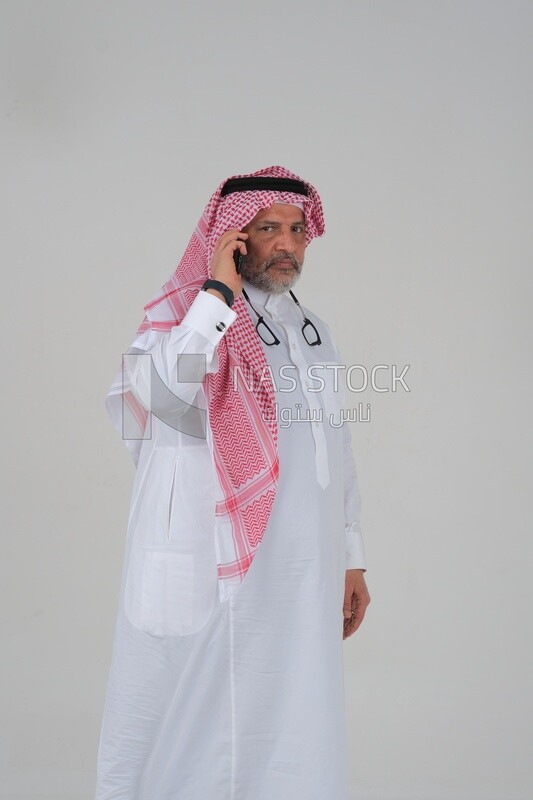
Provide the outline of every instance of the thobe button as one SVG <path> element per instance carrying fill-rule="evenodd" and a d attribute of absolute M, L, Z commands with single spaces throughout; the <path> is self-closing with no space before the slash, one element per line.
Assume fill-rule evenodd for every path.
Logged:
<path fill-rule="evenodd" d="M 226 327 L 226 325 L 221 321 L 216 324 L 216 329 L 220 332 L 224 331 Z"/>

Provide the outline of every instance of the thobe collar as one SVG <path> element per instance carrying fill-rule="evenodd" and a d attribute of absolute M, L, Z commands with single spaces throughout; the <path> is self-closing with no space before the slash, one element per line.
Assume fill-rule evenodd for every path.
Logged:
<path fill-rule="evenodd" d="M 266 311 L 271 318 L 275 320 L 283 317 L 285 321 L 289 322 L 298 321 L 298 310 L 294 301 L 288 291 L 281 293 L 270 293 L 251 285 L 247 281 L 243 279 L 243 286 L 251 302 L 254 307 L 260 307 Z"/>

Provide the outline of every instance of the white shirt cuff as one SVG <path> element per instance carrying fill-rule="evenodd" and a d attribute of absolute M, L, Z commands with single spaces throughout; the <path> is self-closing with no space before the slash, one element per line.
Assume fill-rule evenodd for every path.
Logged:
<path fill-rule="evenodd" d="M 196 331 L 216 346 L 227 330 L 235 320 L 238 315 L 225 302 L 214 295 L 202 290 L 200 290 L 181 323 Z"/>
<path fill-rule="evenodd" d="M 366 562 L 364 546 L 362 534 L 360 531 L 348 531 L 346 533 L 346 569 L 366 569 Z"/>

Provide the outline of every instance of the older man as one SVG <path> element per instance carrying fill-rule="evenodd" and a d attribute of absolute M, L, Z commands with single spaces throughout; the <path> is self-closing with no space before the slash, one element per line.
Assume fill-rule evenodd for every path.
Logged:
<path fill-rule="evenodd" d="M 145 319 L 106 400 L 113 422 L 122 432 L 137 465 L 128 530 L 118 618 L 99 751 L 96 799 L 205 800 L 348 799 L 341 642 L 358 628 L 369 600 L 363 574 L 365 567 L 359 520 L 359 495 L 348 427 L 340 421 L 341 402 L 334 381 L 339 355 L 326 324 L 300 305 L 292 289 L 302 270 L 306 245 L 324 229 L 320 198 L 314 188 L 280 166 L 225 181 L 210 200 L 178 268 L 165 285 L 163 293 L 145 306 Z"/>

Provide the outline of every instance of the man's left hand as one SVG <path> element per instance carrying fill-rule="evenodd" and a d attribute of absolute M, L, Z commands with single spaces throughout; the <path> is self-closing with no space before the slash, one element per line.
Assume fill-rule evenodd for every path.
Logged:
<path fill-rule="evenodd" d="M 345 574 L 345 592 L 343 608 L 344 621 L 343 634 L 343 640 L 352 635 L 359 627 L 364 617 L 366 609 L 370 601 L 370 597 L 364 577 L 364 570 L 360 569 L 348 569 Z"/>

